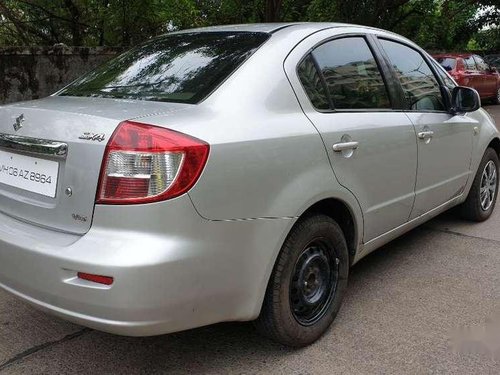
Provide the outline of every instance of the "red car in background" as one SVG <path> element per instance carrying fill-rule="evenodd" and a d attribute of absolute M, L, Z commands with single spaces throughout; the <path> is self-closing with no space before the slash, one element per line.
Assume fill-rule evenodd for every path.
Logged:
<path fill-rule="evenodd" d="M 473 54 L 441 54 L 433 56 L 441 66 L 443 66 L 459 85 L 471 87 L 475 89 L 479 92 L 481 99 L 492 99 L 496 104 L 500 104 L 500 75 L 497 70 L 486 63 L 480 56 Z"/>

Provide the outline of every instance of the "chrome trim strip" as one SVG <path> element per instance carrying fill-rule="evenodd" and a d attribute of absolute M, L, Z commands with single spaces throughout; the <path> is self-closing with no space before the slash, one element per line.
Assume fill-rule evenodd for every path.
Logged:
<path fill-rule="evenodd" d="M 0 147 L 11 150 L 19 151 L 25 153 L 60 158 L 66 158 L 68 150 L 68 145 L 62 142 L 47 140 L 38 138 L 34 138 L 16 135 L 4 134 L 0 133 Z"/>

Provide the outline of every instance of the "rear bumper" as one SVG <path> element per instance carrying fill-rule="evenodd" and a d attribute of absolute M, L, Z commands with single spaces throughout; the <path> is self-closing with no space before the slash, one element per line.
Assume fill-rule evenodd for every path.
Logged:
<path fill-rule="evenodd" d="M 122 335 L 145 336 L 173 332 L 223 321 L 250 320 L 258 315 L 269 275 L 284 237 L 293 223 L 293 219 L 251 220 L 217 222 L 204 220 L 195 211 L 188 197 L 181 197 L 173 201 L 143 206 L 118 207 L 114 206 L 96 206 L 92 229 L 82 237 L 39 228 L 0 214 L 0 286 L 37 307 L 68 320 L 96 329 Z M 113 286 L 103 286 L 77 279 L 77 271 L 114 277 Z"/>

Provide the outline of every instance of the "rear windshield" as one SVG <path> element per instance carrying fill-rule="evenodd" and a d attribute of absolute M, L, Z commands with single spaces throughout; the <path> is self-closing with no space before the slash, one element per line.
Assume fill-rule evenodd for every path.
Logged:
<path fill-rule="evenodd" d="M 121 55 L 98 69 L 82 77 L 61 91 L 58 95 L 71 96 L 95 97 L 190 103 L 197 103 L 207 96 L 232 73 L 260 46 L 269 38 L 269 34 L 249 32 L 208 32 L 173 34 L 154 39 Z"/>
<path fill-rule="evenodd" d="M 437 61 L 445 70 L 450 71 L 454 69 L 456 65 L 456 60 L 455 58 L 443 57 L 440 57 L 436 58 Z"/>

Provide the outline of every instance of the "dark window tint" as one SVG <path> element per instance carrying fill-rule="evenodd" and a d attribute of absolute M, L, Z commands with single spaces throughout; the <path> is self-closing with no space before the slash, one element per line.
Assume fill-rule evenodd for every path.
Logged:
<path fill-rule="evenodd" d="M 375 59 L 364 38 L 358 37 L 350 37 L 331 41 L 323 44 L 312 52 L 323 75 L 335 109 L 368 109 L 387 108 L 391 107 L 387 90 Z"/>
<path fill-rule="evenodd" d="M 299 66 L 298 70 L 298 74 L 304 88 L 312 104 L 318 109 L 325 110 L 330 108 L 329 99 L 322 81 L 320 76 L 316 68 L 313 59 L 309 54 L 302 62 Z"/>
<path fill-rule="evenodd" d="M 489 64 L 494 67 L 500 68 L 500 55 L 489 55 L 485 57 L 485 59 L 487 62 Z"/>
<path fill-rule="evenodd" d="M 118 57 L 99 69 L 78 80 L 62 91 L 60 95 L 102 97 L 197 103 L 209 94 L 262 44 L 268 39 L 269 35 L 264 33 L 234 32 L 205 32 L 167 35 L 153 40 Z"/>
<path fill-rule="evenodd" d="M 477 70 L 476 64 L 474 59 L 473 56 L 471 56 L 467 58 L 464 58 L 465 69 L 468 70 Z"/>
<path fill-rule="evenodd" d="M 437 60 L 437 61 L 445 70 L 450 71 L 454 69 L 455 69 L 456 65 L 457 62 L 455 58 L 443 57 L 439 57 L 435 59 Z"/>
<path fill-rule="evenodd" d="M 412 110 L 429 111 L 437 110 L 441 111 L 445 109 L 444 103 L 439 83 L 428 65 L 420 53 L 413 49 L 402 44 L 386 40 L 380 40 L 383 47 L 389 58 L 403 89 L 408 108 Z"/>

